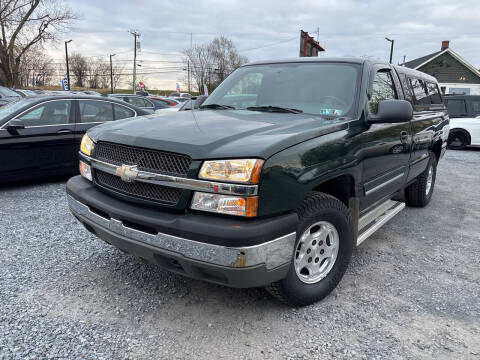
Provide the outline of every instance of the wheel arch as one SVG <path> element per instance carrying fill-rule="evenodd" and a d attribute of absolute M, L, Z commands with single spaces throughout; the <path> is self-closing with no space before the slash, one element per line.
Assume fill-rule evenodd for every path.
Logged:
<path fill-rule="evenodd" d="M 451 128 L 449 132 L 449 136 L 454 133 L 456 132 L 460 132 L 464 133 L 467 137 L 467 144 L 465 145 L 470 145 L 471 143 L 471 136 L 469 131 L 464 128 L 458 127 L 454 127 L 456 128 Z"/>
<path fill-rule="evenodd" d="M 312 188 L 312 191 L 325 193 L 334 197 L 338 199 L 344 203 L 348 208 L 349 199 L 356 196 L 356 186 L 355 177 L 351 174 L 347 173 L 345 174 L 338 175 L 323 181 Z"/>

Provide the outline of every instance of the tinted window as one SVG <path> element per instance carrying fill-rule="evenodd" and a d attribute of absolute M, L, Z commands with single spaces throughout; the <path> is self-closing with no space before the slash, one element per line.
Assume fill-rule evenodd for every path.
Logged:
<path fill-rule="evenodd" d="M 359 66 L 355 64 L 339 63 L 328 63 L 286 63 L 253 65 L 242 67 L 236 70 L 217 87 L 202 105 L 216 104 L 232 106 L 236 109 L 245 109 L 251 106 L 273 106 L 298 109 L 306 113 L 318 115 L 345 116 L 353 114 L 355 110 L 354 104 L 356 99 L 359 70 Z"/>
<path fill-rule="evenodd" d="M 67 101 L 53 101 L 42 104 L 28 111 L 19 117 L 17 118 L 23 121 L 26 127 L 27 126 L 58 125 L 70 123 L 70 110 L 71 102 L 66 100 Z"/>
<path fill-rule="evenodd" d="M 448 112 L 450 116 L 455 116 L 464 115 L 467 113 L 466 108 L 466 104 L 465 100 L 461 100 L 449 99 L 447 102 Z"/>
<path fill-rule="evenodd" d="M 80 114 L 80 122 L 84 123 L 93 122 L 98 122 L 113 121 L 112 103 L 103 101 L 83 100 L 79 100 Z"/>
<path fill-rule="evenodd" d="M 390 71 L 378 71 L 375 76 L 372 84 L 372 88 L 370 100 L 370 110 L 372 113 L 376 113 L 378 109 L 378 103 L 383 100 L 393 99 L 397 99 L 395 87 L 392 79 Z"/>
<path fill-rule="evenodd" d="M 143 98 L 137 97 L 128 97 L 127 99 L 129 103 L 130 103 L 135 106 L 142 108 L 149 108 L 153 107 L 153 103 L 152 105 L 150 102 Z"/>
<path fill-rule="evenodd" d="M 400 74 L 400 78 L 402 83 L 403 91 L 404 89 L 405 100 L 409 101 L 412 105 L 413 106 L 414 105 L 413 90 L 407 77 L 405 74 Z"/>
<path fill-rule="evenodd" d="M 430 101 L 431 104 L 442 104 L 442 101 L 440 93 L 438 87 L 436 83 L 428 82 L 426 82 L 427 86 L 428 94 Z"/>
<path fill-rule="evenodd" d="M 477 116 L 480 115 L 480 100 L 472 100 L 471 103 L 471 111 L 473 114 L 473 116 Z"/>
<path fill-rule="evenodd" d="M 114 104 L 114 109 L 115 119 L 117 120 L 135 116 L 135 112 L 132 110 L 123 106 Z"/>
<path fill-rule="evenodd" d="M 430 105 L 430 101 L 425 84 L 422 80 L 414 78 L 410 78 L 410 80 L 412 87 L 414 95 L 415 105 L 423 106 L 427 106 Z"/>
<path fill-rule="evenodd" d="M 154 99 L 149 100 L 154 103 L 155 103 L 156 107 L 161 109 L 163 108 L 167 108 L 170 106 L 165 103 L 165 102 Z"/>

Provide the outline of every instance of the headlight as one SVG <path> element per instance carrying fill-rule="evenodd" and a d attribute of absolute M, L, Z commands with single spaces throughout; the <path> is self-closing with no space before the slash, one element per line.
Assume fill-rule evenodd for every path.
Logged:
<path fill-rule="evenodd" d="M 225 160 L 205 161 L 202 166 L 200 171 L 199 178 L 204 179 L 223 181 L 239 183 L 247 183 L 254 184 L 258 183 L 263 160 L 257 159 L 236 159 L 232 160 Z"/>
<path fill-rule="evenodd" d="M 256 196 L 252 197 L 243 197 L 196 192 L 195 191 L 191 205 L 191 209 L 225 214 L 249 217 L 253 217 L 257 215 L 258 199 Z"/>
<path fill-rule="evenodd" d="M 89 138 L 87 134 L 85 134 L 82 138 L 80 147 L 80 151 L 84 154 L 90 156 L 94 148 L 94 142 Z"/>
<path fill-rule="evenodd" d="M 79 163 L 79 170 L 81 175 L 85 178 L 90 181 L 92 181 L 92 178 L 91 169 L 90 165 L 86 164 L 84 161 L 80 160 Z"/>

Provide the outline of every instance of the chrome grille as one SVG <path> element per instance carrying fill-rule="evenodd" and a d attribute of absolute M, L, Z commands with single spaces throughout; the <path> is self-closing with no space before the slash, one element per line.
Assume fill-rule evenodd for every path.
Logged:
<path fill-rule="evenodd" d="M 185 155 L 129 146 L 105 142 L 100 142 L 95 145 L 94 152 L 94 158 L 110 163 L 120 165 L 124 164 L 129 165 L 137 165 L 138 170 L 177 176 L 186 176 L 191 162 L 191 158 Z"/>
<path fill-rule="evenodd" d="M 163 186 L 140 182 L 135 182 L 131 183 L 125 182 L 119 177 L 97 169 L 95 173 L 96 182 L 100 185 L 127 195 L 129 195 L 144 199 L 172 204 L 178 204 L 181 194 L 179 189 Z"/>

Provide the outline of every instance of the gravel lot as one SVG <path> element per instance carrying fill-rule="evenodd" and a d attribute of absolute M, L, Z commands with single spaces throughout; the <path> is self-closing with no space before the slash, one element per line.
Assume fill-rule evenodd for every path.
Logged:
<path fill-rule="evenodd" d="M 353 359 L 480 359 L 480 150 L 461 152 L 449 151 L 440 163 L 433 200 L 426 209 L 406 209 L 354 252 L 352 263 L 336 291 L 323 301 L 308 307 L 296 309 L 286 307 L 273 299 L 262 289 L 237 290 L 184 278 L 164 271 L 153 265 L 146 264 L 107 245 L 89 234 L 69 213 L 64 192 L 65 181 L 0 187 L 0 359 L 60 358 L 107 359 L 115 358 L 200 359 L 232 358 Z"/>

